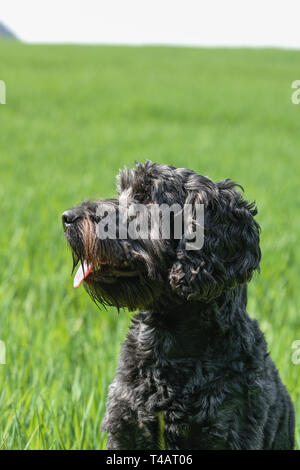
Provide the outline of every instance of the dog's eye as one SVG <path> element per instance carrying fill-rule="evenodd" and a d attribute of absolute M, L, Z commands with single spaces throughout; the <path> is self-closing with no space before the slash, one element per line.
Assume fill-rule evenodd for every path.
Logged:
<path fill-rule="evenodd" d="M 94 215 L 90 215 L 90 220 L 95 223 L 98 223 L 100 219 L 99 217 Z"/>
<path fill-rule="evenodd" d="M 153 204 L 153 202 L 150 196 L 150 195 L 140 193 L 136 192 L 134 195 L 134 201 L 138 202 L 139 203 L 147 205 L 149 204 Z"/>

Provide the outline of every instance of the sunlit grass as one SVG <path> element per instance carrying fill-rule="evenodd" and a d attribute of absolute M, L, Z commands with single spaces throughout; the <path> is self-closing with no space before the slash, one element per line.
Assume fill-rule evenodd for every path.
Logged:
<path fill-rule="evenodd" d="M 6 81 L 7 105 L 0 105 L 0 179 L 1 225 L 0 339 L 6 342 L 7 365 L 0 365 L 0 448 L 12 449 L 102 449 L 105 445 L 105 436 L 100 432 L 108 386 L 115 371 L 120 344 L 126 333 L 130 316 L 125 312 L 99 311 L 80 287 L 76 292 L 72 287 L 71 257 L 62 233 L 60 214 L 89 196 L 113 196 L 115 189 L 115 176 L 120 166 L 147 158 L 196 170 L 215 179 L 230 177 L 245 186 L 247 198 L 257 200 L 262 231 L 262 272 L 251 284 L 249 292 L 249 313 L 258 318 L 268 341 L 271 354 L 290 393 L 300 417 L 300 366 L 292 364 L 292 342 L 300 337 L 300 316 L 299 273 L 300 251 L 298 240 L 300 231 L 299 152 L 300 106 L 291 105 L 291 82 L 299 77 L 299 52 L 271 50 L 211 50 L 172 48 L 79 47 L 71 46 L 33 46 L 0 42 L 0 79 Z M 297 445 L 300 449 L 300 431 L 298 425 Z"/>

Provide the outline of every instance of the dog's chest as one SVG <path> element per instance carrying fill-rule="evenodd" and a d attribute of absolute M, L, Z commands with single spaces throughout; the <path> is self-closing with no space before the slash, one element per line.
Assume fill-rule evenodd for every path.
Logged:
<path fill-rule="evenodd" d="M 128 403 L 132 409 L 143 410 L 149 413 L 156 413 L 162 410 L 171 410 L 175 413 L 187 416 L 198 412 L 204 397 L 210 394 L 214 396 L 221 393 L 225 376 L 215 375 L 218 364 L 210 362 L 208 356 L 199 357 L 196 353 L 194 356 L 176 357 L 172 353 L 178 346 L 174 337 L 167 333 L 158 332 L 142 324 L 134 335 L 130 336 L 123 345 L 120 368 L 121 373 L 121 388 L 124 388 Z M 189 349 L 194 352 L 193 346 Z"/>

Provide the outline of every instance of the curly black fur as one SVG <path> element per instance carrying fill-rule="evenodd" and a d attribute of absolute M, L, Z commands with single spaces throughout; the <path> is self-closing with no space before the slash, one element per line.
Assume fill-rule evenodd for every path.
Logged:
<path fill-rule="evenodd" d="M 85 288 L 97 303 L 142 310 L 134 316 L 129 334 L 123 344 L 116 376 L 110 387 L 106 414 L 101 428 L 108 433 L 107 449 L 159 449 L 164 441 L 165 449 L 292 449 L 294 445 L 294 410 L 289 396 L 267 351 L 267 346 L 256 320 L 250 319 L 246 311 L 247 295 L 247 284 L 260 263 L 259 227 L 254 218 L 257 212 L 254 204 L 244 200 L 235 183 L 230 180 L 215 182 L 188 169 L 156 164 L 149 161 L 134 168 L 121 171 L 117 181 L 119 198 L 92 202 L 86 201 L 64 215 L 65 232 L 72 249 L 74 265 L 85 260 L 94 266 L 93 272 L 84 280 Z M 129 201 L 148 205 L 152 203 L 205 204 L 205 229 L 204 246 L 198 251 L 187 251 L 185 236 L 180 240 L 132 240 L 128 239 L 100 240 L 96 237 L 97 209 L 101 205 L 118 210 L 120 202 L 126 197 Z M 163 421 L 163 440 L 161 426 Z"/>

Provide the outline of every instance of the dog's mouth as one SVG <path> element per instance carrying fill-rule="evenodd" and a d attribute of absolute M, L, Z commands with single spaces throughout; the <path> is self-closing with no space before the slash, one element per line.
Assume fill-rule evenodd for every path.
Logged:
<path fill-rule="evenodd" d="M 120 264 L 111 264 L 106 260 L 99 262 L 96 266 L 91 262 L 84 259 L 78 268 L 75 275 L 73 283 L 74 288 L 78 288 L 83 281 L 97 281 L 107 283 L 111 283 L 115 282 L 120 278 L 130 278 L 137 277 L 138 273 L 130 268 L 127 261 L 124 261 Z"/>

